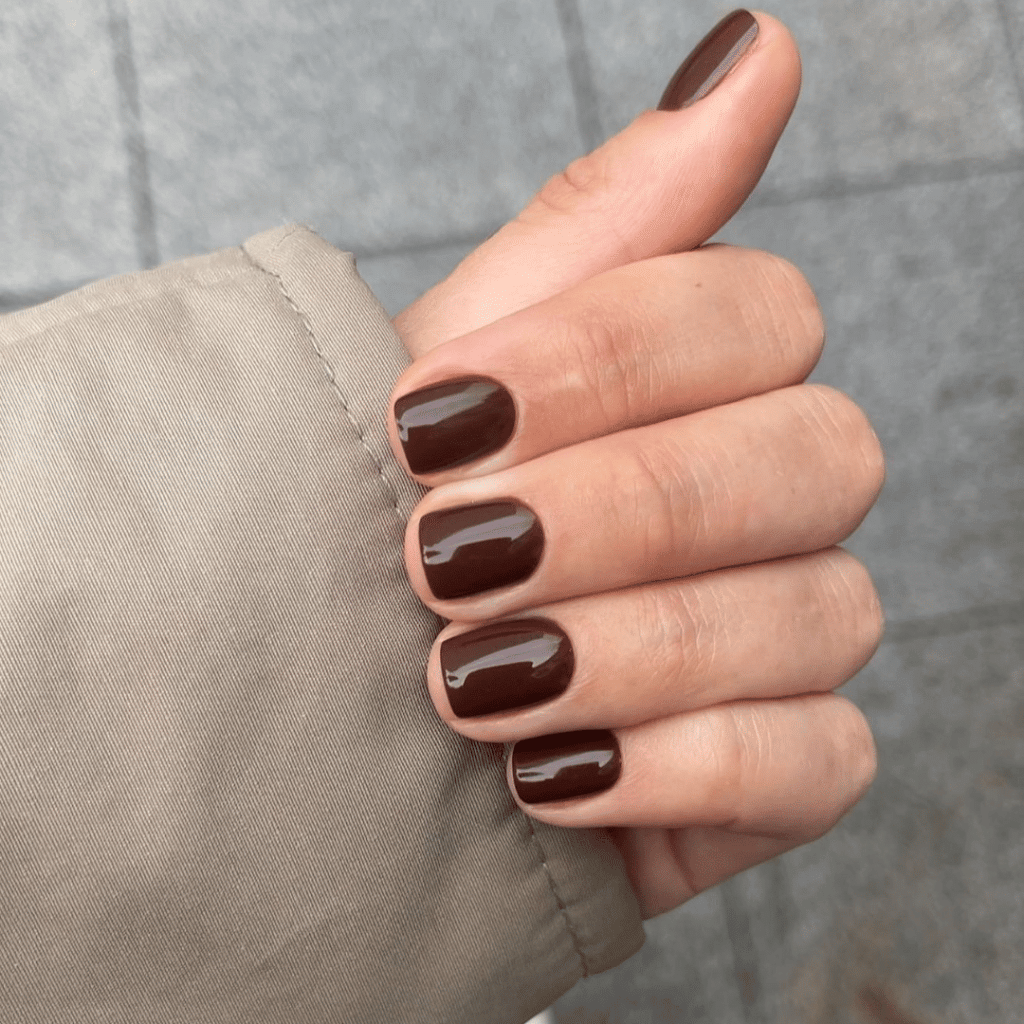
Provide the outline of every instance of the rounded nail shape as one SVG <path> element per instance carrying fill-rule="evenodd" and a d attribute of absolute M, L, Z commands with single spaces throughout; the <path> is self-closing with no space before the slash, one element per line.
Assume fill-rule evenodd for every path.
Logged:
<path fill-rule="evenodd" d="M 540 562 L 544 545 L 543 529 L 536 515 L 526 506 L 511 500 L 463 506 L 425 514 L 419 522 L 419 537 L 422 561 L 427 582 L 433 594 L 443 600 L 462 598 L 519 582 L 532 574 Z"/>
<path fill-rule="evenodd" d="M 448 699 L 454 713 L 460 718 L 475 717 L 527 706 L 549 700 L 563 693 L 568 686 L 575 666 L 574 653 L 568 637 L 558 626 L 548 620 L 532 618 L 493 623 L 443 641 L 440 648 L 440 662 Z"/>
<path fill-rule="evenodd" d="M 659 110 L 678 110 L 692 105 L 712 91 L 738 62 L 757 37 L 759 24 L 750 12 L 744 9 L 737 9 L 724 17 L 704 38 L 684 61 L 666 88 L 658 106 Z"/>
<path fill-rule="evenodd" d="M 530 804 L 574 798 L 603 791 L 614 785 L 621 773 L 621 753 L 613 732 L 606 730 L 588 730 L 548 735 L 516 742 L 511 754 L 513 778 L 519 798 Z"/>
<path fill-rule="evenodd" d="M 394 413 L 399 436 L 410 469 L 417 474 L 437 472 L 467 463 L 501 448 L 512 436 L 516 423 L 516 409 L 511 394 L 497 382 L 484 378 L 466 378 L 429 386 L 395 400 Z"/>

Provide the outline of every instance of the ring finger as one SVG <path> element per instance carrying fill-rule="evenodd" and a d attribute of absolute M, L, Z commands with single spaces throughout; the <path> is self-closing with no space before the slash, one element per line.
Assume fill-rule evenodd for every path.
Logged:
<path fill-rule="evenodd" d="M 428 664 L 428 686 L 438 714 L 456 730 L 474 740 L 495 743 L 576 730 L 621 728 L 723 702 L 781 697 L 836 689 L 854 675 L 874 652 L 882 633 L 882 616 L 877 594 L 864 567 L 842 549 L 831 550 L 564 602 L 475 628 L 453 623 L 439 635 Z"/>

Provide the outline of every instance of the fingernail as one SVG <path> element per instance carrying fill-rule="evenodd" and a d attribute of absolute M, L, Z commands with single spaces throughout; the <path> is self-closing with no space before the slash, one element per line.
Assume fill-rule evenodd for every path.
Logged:
<path fill-rule="evenodd" d="M 497 382 L 483 378 L 468 378 L 446 382 L 418 390 L 395 400 L 394 413 L 399 435 L 408 464 L 414 473 L 431 473 L 458 466 L 500 449 L 512 435 L 516 422 L 515 404 L 509 392 Z"/>
<path fill-rule="evenodd" d="M 658 105 L 658 110 L 677 110 L 690 106 L 711 92 L 738 62 L 757 37 L 758 23 L 748 10 L 738 9 L 722 19 L 688 56 L 671 80 Z"/>
<path fill-rule="evenodd" d="M 422 561 L 428 585 L 438 599 L 455 599 L 514 584 L 529 577 L 539 564 L 543 552 L 544 537 L 541 525 L 534 513 L 524 505 L 509 500 L 497 502 L 469 505 L 426 514 L 420 519 L 419 534 Z"/>
<path fill-rule="evenodd" d="M 474 717 L 526 706 L 554 698 L 566 690 L 574 669 L 574 654 L 568 636 L 552 622 L 541 619 L 522 619 L 495 623 L 462 634 L 441 642 L 440 661 L 448 699 L 454 713 L 461 718 Z"/>
<path fill-rule="evenodd" d="M 618 779 L 621 772 L 621 754 L 614 734 L 606 729 L 555 734 L 516 742 L 511 755 L 514 781 L 518 795 L 526 803 L 539 803 L 572 798 L 608 790 Z"/>

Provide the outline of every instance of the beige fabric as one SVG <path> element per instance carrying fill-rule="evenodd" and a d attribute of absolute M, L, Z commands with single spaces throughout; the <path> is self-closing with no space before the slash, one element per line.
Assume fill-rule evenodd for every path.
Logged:
<path fill-rule="evenodd" d="M 356 273 L 354 261 L 301 227 L 263 233 L 239 248 L 100 283 L 0 321 L 0 1018 L 6 1024 L 337 1024 L 341 1022 L 521 1022 L 584 976 L 611 967 L 640 948 L 644 931 L 618 855 L 602 833 L 531 826 L 504 786 L 503 748 L 464 742 L 435 718 L 421 677 L 436 622 L 409 590 L 399 552 L 403 526 L 418 494 L 390 455 L 383 424 L 387 393 L 406 358 L 384 312 Z"/>

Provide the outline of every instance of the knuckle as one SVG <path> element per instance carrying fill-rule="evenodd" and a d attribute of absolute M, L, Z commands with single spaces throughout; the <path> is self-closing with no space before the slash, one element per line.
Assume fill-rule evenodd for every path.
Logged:
<path fill-rule="evenodd" d="M 640 257 L 631 239 L 634 233 L 627 210 L 632 191 L 620 184 L 622 176 L 615 173 L 615 160 L 612 150 L 606 145 L 574 160 L 561 171 L 550 177 L 515 220 L 528 226 L 547 222 L 552 218 L 559 222 L 566 218 L 583 218 L 590 227 L 606 234 L 616 250 L 615 260 L 623 265 L 635 262 Z"/>
<path fill-rule="evenodd" d="M 647 406 L 651 397 L 651 382 L 644 378 L 642 352 L 646 328 L 642 310 L 637 310 L 636 315 L 624 316 L 608 299 L 594 294 L 566 310 L 558 331 L 564 340 L 565 354 L 562 364 L 573 368 L 589 408 L 597 408 L 606 426 L 616 427 L 633 422 Z"/>
<path fill-rule="evenodd" d="M 666 707 L 679 701 L 682 692 L 693 693 L 702 689 L 710 678 L 715 644 L 715 631 L 713 619 L 701 602 L 684 593 L 681 588 L 643 587 L 637 591 L 636 613 L 638 630 L 650 659 L 647 669 L 649 686 L 665 688 Z"/>
<path fill-rule="evenodd" d="M 825 325 L 822 313 L 813 289 L 804 274 L 788 260 L 769 252 L 753 251 L 752 255 L 755 269 L 751 277 L 757 300 L 755 307 L 758 311 L 756 327 L 761 338 L 770 338 L 779 348 L 779 357 L 790 370 L 793 383 L 805 379 L 819 360 L 825 343 Z"/>
<path fill-rule="evenodd" d="M 853 807 L 865 794 L 877 775 L 877 750 L 869 723 L 859 708 L 846 698 L 832 693 L 829 698 L 833 713 L 833 721 L 830 727 L 833 750 L 833 776 L 835 780 L 835 799 L 836 811 L 833 824 Z"/>
<path fill-rule="evenodd" d="M 726 828 L 749 825 L 751 820 L 765 820 L 767 797 L 775 806 L 771 812 L 772 832 L 806 843 L 826 834 L 865 795 L 877 773 L 877 753 L 870 726 L 861 711 L 848 700 L 831 692 L 792 699 L 790 709 L 802 718 L 799 741 L 791 728 L 779 729 L 779 722 L 769 703 L 763 707 L 745 702 L 722 706 L 715 717 L 716 727 L 706 741 L 712 757 L 704 803 L 716 824 Z M 802 779 L 811 770 L 814 781 L 797 794 L 792 791 L 795 769 Z M 780 766 L 789 762 L 789 770 L 780 773 Z"/>
<path fill-rule="evenodd" d="M 719 824 L 727 828 L 746 819 L 746 805 L 752 792 L 756 793 L 758 769 L 770 755 L 765 745 L 770 749 L 770 734 L 753 706 L 726 705 L 721 708 L 722 714 L 717 717 L 719 728 L 714 740 L 715 754 L 712 788 L 706 799 Z"/>
<path fill-rule="evenodd" d="M 810 799 L 799 816 L 801 820 L 793 834 L 802 842 L 810 842 L 829 832 L 864 796 L 875 779 L 877 771 L 877 752 L 872 732 L 865 716 L 852 702 L 834 693 L 805 698 L 815 703 L 819 742 L 814 753 L 814 777 L 818 782 L 808 791 Z"/>
<path fill-rule="evenodd" d="M 734 707 L 729 704 L 722 709 L 723 714 L 718 717 L 719 727 L 714 738 L 714 761 L 713 770 L 710 774 L 710 792 L 706 796 L 706 804 L 713 812 L 716 822 L 727 828 L 743 818 L 743 809 L 748 773 L 745 761 L 746 744 L 743 737 L 744 728 Z"/>
<path fill-rule="evenodd" d="M 534 202 L 542 209 L 557 215 L 574 215 L 601 202 L 607 191 L 608 173 L 599 149 L 572 161 L 566 168 L 549 178 L 534 197 Z"/>
<path fill-rule="evenodd" d="M 884 634 L 885 620 L 884 611 L 877 590 L 867 569 L 857 558 L 841 548 L 835 548 L 828 553 L 824 563 L 821 584 L 826 595 L 824 601 L 830 619 L 837 623 L 845 644 L 851 648 L 854 661 L 851 674 L 864 665 L 876 651 Z"/>
<path fill-rule="evenodd" d="M 695 500 L 695 485 L 684 457 L 668 439 L 657 441 L 646 438 L 632 449 L 632 457 L 623 468 L 631 478 L 617 492 L 622 497 L 623 525 L 635 540 L 637 548 L 649 569 L 648 578 L 654 580 L 665 578 L 664 566 L 686 556 L 700 536 L 703 529 L 697 516 L 701 503 Z"/>
<path fill-rule="evenodd" d="M 834 464 L 845 468 L 857 494 L 869 504 L 876 498 L 882 487 L 885 477 L 885 460 L 880 441 L 863 410 L 849 397 L 836 389 L 820 384 L 811 384 L 795 389 L 801 396 L 803 403 L 800 414 L 804 424 L 810 428 L 835 460 Z"/>

